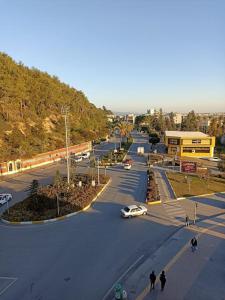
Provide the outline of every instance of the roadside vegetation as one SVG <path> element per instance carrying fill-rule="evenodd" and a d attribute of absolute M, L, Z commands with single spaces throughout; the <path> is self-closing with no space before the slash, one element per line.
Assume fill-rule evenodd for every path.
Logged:
<path fill-rule="evenodd" d="M 204 176 L 190 175 L 182 173 L 171 172 L 167 172 L 167 176 L 175 192 L 177 197 L 186 197 L 200 195 L 210 193 L 225 192 L 225 179 L 221 175 L 220 177 Z"/>
<path fill-rule="evenodd" d="M 84 208 L 89 205 L 97 194 L 109 180 L 109 177 L 100 174 L 100 185 L 97 185 L 97 175 L 91 176 L 87 174 L 80 174 L 74 175 L 68 187 L 67 178 L 63 177 L 57 171 L 53 184 L 46 186 L 40 186 L 37 180 L 33 180 L 27 191 L 28 195 L 23 201 L 16 204 L 9 209 L 9 214 L 6 210 L 1 217 L 4 219 L 12 222 L 37 221 L 51 219 L 82 210 Z M 95 183 L 95 186 L 92 185 L 94 179 Z"/>
<path fill-rule="evenodd" d="M 160 201 L 160 197 L 158 187 L 155 178 L 154 172 L 151 170 L 149 171 L 148 169 L 147 174 L 147 185 L 146 202 L 149 204 Z"/>

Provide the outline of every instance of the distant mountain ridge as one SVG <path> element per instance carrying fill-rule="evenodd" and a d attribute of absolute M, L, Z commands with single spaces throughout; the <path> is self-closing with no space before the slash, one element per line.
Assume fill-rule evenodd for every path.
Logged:
<path fill-rule="evenodd" d="M 103 136 L 107 133 L 107 119 L 104 111 L 90 103 L 84 93 L 68 86 L 60 81 L 56 76 L 52 76 L 35 68 L 29 68 L 20 63 L 16 63 L 12 58 L 5 54 L 0 52 L 0 161 L 5 160 L 24 157 L 29 157 L 35 154 L 64 147 L 65 143 L 65 137 L 64 120 L 61 113 L 61 108 L 65 105 L 69 107 L 70 133 L 71 144 L 75 144 Z"/>

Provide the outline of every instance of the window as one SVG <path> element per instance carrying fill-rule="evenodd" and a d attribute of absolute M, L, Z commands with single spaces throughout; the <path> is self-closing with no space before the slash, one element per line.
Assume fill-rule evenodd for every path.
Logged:
<path fill-rule="evenodd" d="M 210 153 L 210 147 L 194 147 L 196 148 L 188 147 L 184 147 L 183 149 L 183 153 Z"/>
<path fill-rule="evenodd" d="M 193 141 L 192 139 L 192 144 L 201 144 L 201 140 L 199 139 L 194 139 Z"/>
<path fill-rule="evenodd" d="M 168 140 L 168 144 L 177 145 L 179 145 L 180 144 L 180 140 L 178 139 L 169 138 Z"/>

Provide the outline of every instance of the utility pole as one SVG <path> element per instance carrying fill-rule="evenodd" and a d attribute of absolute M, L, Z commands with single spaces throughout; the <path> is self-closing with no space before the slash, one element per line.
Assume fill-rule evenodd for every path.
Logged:
<path fill-rule="evenodd" d="M 197 215 L 197 207 L 198 205 L 195 201 L 194 206 L 194 225 L 196 223 Z"/>
<path fill-rule="evenodd" d="M 57 191 L 56 195 L 57 203 L 57 215 L 59 216 L 60 211 L 59 210 L 59 196 Z"/>
<path fill-rule="evenodd" d="M 67 181 L 69 187 L 70 179 L 70 165 L 69 148 L 69 137 L 68 120 L 68 116 L 69 108 L 67 106 L 63 106 L 61 112 L 62 110 L 63 117 L 64 115 L 65 125 L 65 135 L 66 149 L 66 153 L 67 169 Z"/>
<path fill-rule="evenodd" d="M 99 158 L 97 161 L 97 168 L 98 174 L 97 172 L 98 180 L 98 185 L 100 185 L 100 181 L 99 170 Z"/>

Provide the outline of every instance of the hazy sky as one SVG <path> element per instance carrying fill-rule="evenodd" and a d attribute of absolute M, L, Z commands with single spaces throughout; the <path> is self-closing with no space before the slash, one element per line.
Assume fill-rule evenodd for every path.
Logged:
<path fill-rule="evenodd" d="M 151 107 L 162 107 L 164 111 L 179 111 L 184 112 L 193 109 L 199 112 L 216 111 L 225 111 L 225 0 L 69 0 L 0 0 L 0 51 L 6 52 L 17 61 L 22 61 L 25 65 L 34 66 L 53 75 L 57 76 L 63 81 L 85 93 L 91 102 L 98 106 L 104 105 L 115 111 L 129 111 L 142 112 Z"/>

